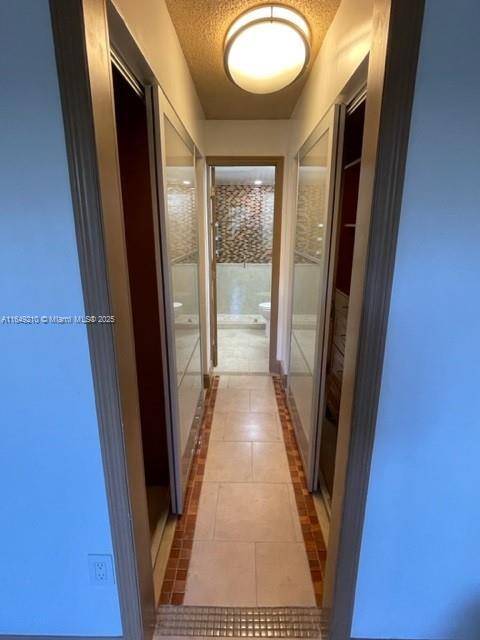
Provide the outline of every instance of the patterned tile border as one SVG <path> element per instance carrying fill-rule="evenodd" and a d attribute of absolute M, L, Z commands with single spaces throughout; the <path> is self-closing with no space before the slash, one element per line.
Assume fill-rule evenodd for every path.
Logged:
<path fill-rule="evenodd" d="M 276 398 L 286 450 L 295 497 L 298 512 L 308 559 L 314 590 L 317 606 L 321 608 L 322 602 L 326 557 L 326 547 L 321 530 L 312 496 L 308 491 L 302 462 L 295 435 L 292 419 L 287 405 L 286 396 L 279 376 L 274 376 L 273 380 Z"/>
<path fill-rule="evenodd" d="M 182 636 L 208 638 L 307 638 L 326 639 L 328 630 L 328 613 L 315 607 L 238 607 L 186 606 L 179 607 L 164 605 L 159 608 L 154 635 L 154 639 L 174 638 Z"/>
<path fill-rule="evenodd" d="M 219 377 L 215 376 L 213 379 L 205 400 L 205 410 L 198 438 L 196 450 L 194 454 L 186 491 L 184 512 L 177 522 L 173 541 L 162 587 L 159 604 L 163 605 L 168 604 L 179 605 L 183 604 L 186 586 L 186 581 L 193 542 L 200 495 L 201 491 L 210 436 L 216 397 L 219 384 Z"/>

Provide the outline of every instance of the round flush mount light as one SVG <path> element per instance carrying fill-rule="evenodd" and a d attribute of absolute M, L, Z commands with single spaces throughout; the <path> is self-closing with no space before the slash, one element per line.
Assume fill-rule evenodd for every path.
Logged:
<path fill-rule="evenodd" d="M 304 71 L 308 64 L 310 56 L 310 31 L 307 23 L 303 16 L 295 10 L 282 5 L 269 4 L 254 8 L 240 15 L 230 27 L 225 38 L 224 61 L 227 76 L 239 87 L 249 92 L 257 94 L 266 94 L 278 91 L 286 87 L 296 80 Z"/>

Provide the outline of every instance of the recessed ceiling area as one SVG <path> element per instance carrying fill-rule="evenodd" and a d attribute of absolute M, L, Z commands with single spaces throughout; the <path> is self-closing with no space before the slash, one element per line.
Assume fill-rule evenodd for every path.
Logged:
<path fill-rule="evenodd" d="M 263 95 L 251 94 L 239 88 L 228 79 L 223 66 L 223 48 L 225 36 L 232 22 L 243 12 L 262 3 L 257 0 L 166 0 L 168 8 L 207 119 L 285 119 L 289 118 L 301 92 L 325 35 L 339 6 L 340 0 L 292 0 L 277 3 L 294 8 L 301 13 L 308 22 L 311 32 L 311 58 L 306 73 L 291 85 L 275 93 Z"/>

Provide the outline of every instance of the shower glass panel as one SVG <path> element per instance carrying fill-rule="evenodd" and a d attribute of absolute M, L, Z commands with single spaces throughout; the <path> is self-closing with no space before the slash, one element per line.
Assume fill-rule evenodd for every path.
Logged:
<path fill-rule="evenodd" d="M 318 410 L 321 393 L 321 373 L 326 309 L 325 304 L 328 278 L 332 212 L 333 208 L 333 190 L 331 182 L 334 127 L 337 111 L 333 110 L 315 132 L 315 136 L 307 145 L 307 151 L 299 156 L 298 191 L 294 254 L 292 311 L 290 345 L 290 369 L 288 379 L 288 392 L 289 404 L 293 414 L 298 441 L 305 466 L 310 489 L 314 488 L 318 474 L 318 464 L 315 459 L 318 442 Z"/>
<path fill-rule="evenodd" d="M 168 255 L 171 276 L 172 308 L 178 404 L 177 409 L 178 438 L 182 465 L 182 475 L 184 480 L 190 464 L 196 433 L 199 423 L 199 406 L 202 390 L 199 314 L 199 279 L 198 275 L 199 261 L 198 222 L 196 204 L 195 175 L 195 159 L 193 150 L 187 145 L 167 118 L 165 116 L 165 169 L 167 200 L 167 233 Z"/>

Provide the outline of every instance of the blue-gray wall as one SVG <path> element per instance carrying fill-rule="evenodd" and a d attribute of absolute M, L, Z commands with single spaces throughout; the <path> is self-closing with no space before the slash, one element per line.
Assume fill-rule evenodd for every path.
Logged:
<path fill-rule="evenodd" d="M 353 637 L 476 640 L 480 637 L 480 292 L 480 3 L 476 0 L 427 0 L 416 87 L 380 402 L 352 630 Z"/>
<path fill-rule="evenodd" d="M 122 635 L 116 585 L 96 586 L 90 584 L 88 554 L 113 554 L 85 325 L 63 326 L 49 324 L 32 326 L 0 324 L 0 634 L 87 635 Z M 15 314 L 84 314 L 57 76 L 47 0 L 0 0 L 0 316 Z"/>

